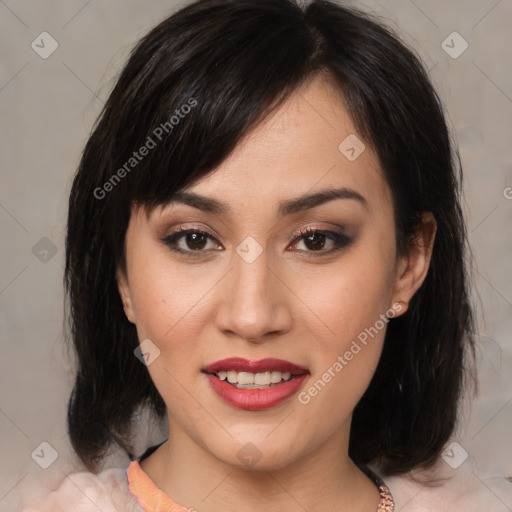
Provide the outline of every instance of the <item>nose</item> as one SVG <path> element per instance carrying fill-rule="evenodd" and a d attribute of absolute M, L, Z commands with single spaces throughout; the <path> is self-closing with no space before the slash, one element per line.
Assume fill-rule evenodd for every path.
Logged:
<path fill-rule="evenodd" d="M 225 286 L 220 291 L 220 304 L 217 310 L 216 319 L 217 328 L 225 335 L 231 336 L 235 335 L 253 343 L 263 343 L 278 334 L 286 332 L 291 328 L 292 320 L 289 301 L 291 292 L 275 269 L 270 267 L 265 249 L 255 260 L 249 263 L 235 252 L 233 259 L 233 266 L 224 279 Z"/>

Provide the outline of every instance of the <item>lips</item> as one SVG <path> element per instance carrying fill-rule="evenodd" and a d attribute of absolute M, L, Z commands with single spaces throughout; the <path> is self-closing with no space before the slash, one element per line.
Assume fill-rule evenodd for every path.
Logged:
<path fill-rule="evenodd" d="M 304 384 L 309 374 L 308 369 L 284 360 L 270 358 L 257 361 L 251 361 L 241 358 L 229 358 L 210 364 L 201 371 L 206 374 L 212 389 L 222 401 L 236 408 L 252 411 L 268 409 L 281 403 L 296 393 Z M 270 384 L 259 389 L 255 388 L 243 389 L 224 380 L 226 373 L 245 378 L 250 374 L 267 376 L 274 375 L 282 376 L 283 381 Z"/>
<path fill-rule="evenodd" d="M 274 358 L 269 358 L 256 361 L 250 361 L 246 359 L 236 357 L 217 361 L 205 367 L 203 371 L 210 374 L 218 373 L 221 371 L 229 371 L 231 370 L 239 372 L 260 373 L 275 371 L 279 371 L 283 373 L 288 372 L 297 376 L 309 373 L 308 369 L 297 365 L 288 361 Z"/>

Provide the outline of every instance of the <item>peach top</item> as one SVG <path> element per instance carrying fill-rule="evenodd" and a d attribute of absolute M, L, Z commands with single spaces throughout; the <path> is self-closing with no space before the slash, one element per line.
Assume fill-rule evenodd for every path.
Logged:
<path fill-rule="evenodd" d="M 140 504 L 143 508 L 145 512 L 188 512 L 193 509 L 184 507 L 176 503 L 165 493 L 159 489 L 142 469 L 139 464 L 138 460 L 132 461 L 127 470 L 128 485 L 130 492 L 136 496 Z"/>

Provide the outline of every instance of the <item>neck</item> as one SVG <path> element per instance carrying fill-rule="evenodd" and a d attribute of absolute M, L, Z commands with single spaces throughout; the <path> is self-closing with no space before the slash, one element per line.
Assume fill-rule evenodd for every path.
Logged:
<path fill-rule="evenodd" d="M 192 507 L 203 512 L 227 512 L 243 510 L 249 512 L 262 512 L 270 509 L 284 512 L 332 510 L 339 512 L 375 512 L 379 503 L 379 492 L 376 486 L 353 462 L 348 456 L 348 432 L 337 433 L 320 446 L 285 467 L 261 468 L 242 468 L 224 463 L 213 456 L 178 429 L 170 430 L 169 440 L 141 463 L 141 467 L 154 483 L 174 501 L 186 507 Z"/>

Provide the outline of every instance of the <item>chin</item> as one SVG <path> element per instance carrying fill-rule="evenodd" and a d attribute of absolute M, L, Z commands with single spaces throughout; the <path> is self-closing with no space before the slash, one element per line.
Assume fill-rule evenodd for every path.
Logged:
<path fill-rule="evenodd" d="M 260 438 L 244 441 L 239 440 L 233 442 L 232 446 L 236 450 L 230 451 L 222 450 L 222 454 L 213 452 L 216 457 L 225 463 L 238 469 L 248 471 L 276 471 L 284 469 L 293 464 L 301 455 L 295 451 L 292 451 L 286 442 L 273 445 L 264 436 Z"/>

